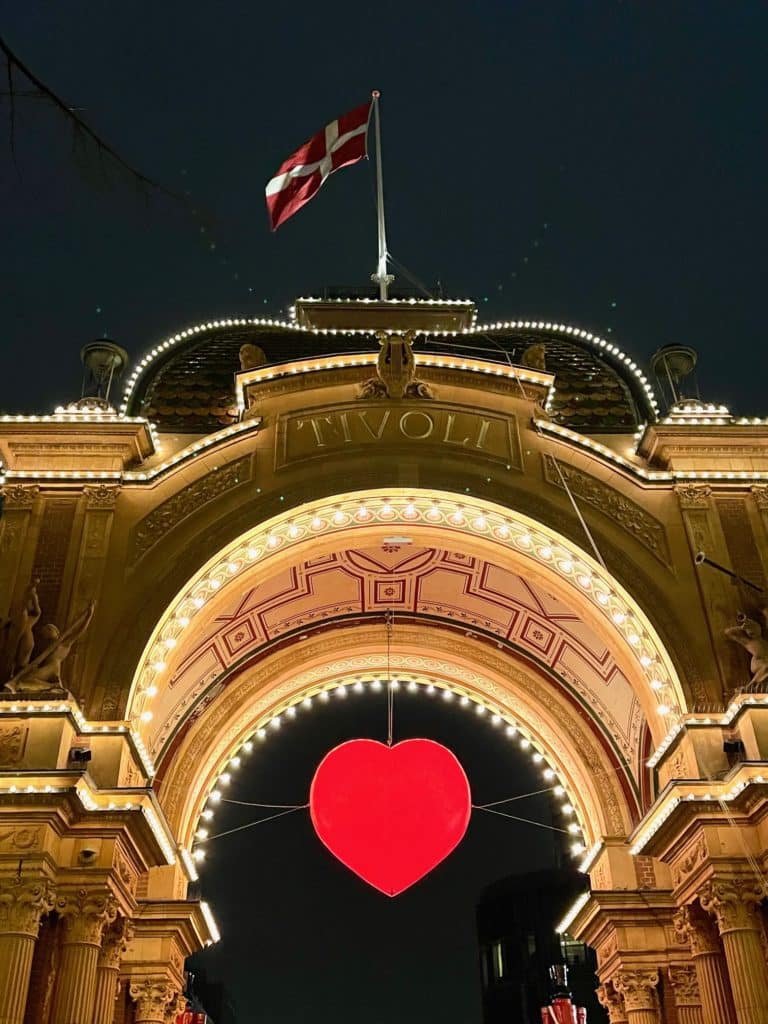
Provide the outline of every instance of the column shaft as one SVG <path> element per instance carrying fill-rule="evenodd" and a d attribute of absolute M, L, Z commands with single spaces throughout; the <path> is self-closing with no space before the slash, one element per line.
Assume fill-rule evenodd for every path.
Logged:
<path fill-rule="evenodd" d="M 51 1024 L 91 1024 L 94 1007 L 98 945 L 75 942 L 63 944 L 59 968 L 51 1020 Z"/>
<path fill-rule="evenodd" d="M 628 1024 L 661 1024 L 658 1012 L 654 1009 L 644 1009 L 627 1010 L 627 1018 Z"/>
<path fill-rule="evenodd" d="M 703 1024 L 735 1024 L 735 1018 L 725 966 L 722 955 L 718 952 L 706 952 L 698 955 L 694 954 L 693 961 L 696 967 L 702 1002 L 702 1016 Z"/>
<path fill-rule="evenodd" d="M 677 1007 L 678 1024 L 704 1024 L 704 1020 L 701 1006 L 695 1006 L 681 1006 Z"/>
<path fill-rule="evenodd" d="M 735 930 L 722 933 L 722 937 L 738 1024 L 766 1024 L 768 1020 L 768 969 L 763 954 L 759 933 L 755 930 Z"/>
<path fill-rule="evenodd" d="M 0 934 L 0 1024 L 22 1024 L 26 1004 L 35 939 L 28 934 Z"/>
<path fill-rule="evenodd" d="M 117 967 L 110 967 L 100 964 L 97 969 L 96 988 L 93 1017 L 93 1024 L 113 1024 L 116 1006 L 116 1000 L 119 978 L 119 971 Z"/>

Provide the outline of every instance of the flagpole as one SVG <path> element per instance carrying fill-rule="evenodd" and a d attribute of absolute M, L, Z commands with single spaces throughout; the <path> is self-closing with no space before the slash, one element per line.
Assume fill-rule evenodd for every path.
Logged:
<path fill-rule="evenodd" d="M 388 300 L 388 286 L 394 278 L 387 273 L 387 254 L 384 203 L 379 104 L 380 92 L 375 89 L 372 93 L 376 150 L 377 202 L 378 236 L 378 260 L 377 273 L 372 276 L 372 280 L 379 284 L 379 298 L 383 301 Z"/>

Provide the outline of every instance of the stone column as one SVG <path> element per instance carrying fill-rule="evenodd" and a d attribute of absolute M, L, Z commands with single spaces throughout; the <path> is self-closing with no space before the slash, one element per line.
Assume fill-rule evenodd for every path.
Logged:
<path fill-rule="evenodd" d="M 670 966 L 667 972 L 674 999 L 679 1024 L 704 1024 L 701 1001 L 696 969 L 693 963 Z"/>
<path fill-rule="evenodd" d="M 715 916 L 723 945 L 738 1024 L 765 1024 L 768 1020 L 768 966 L 764 958 L 761 939 L 762 933 L 760 918 L 756 909 L 766 895 L 764 885 L 756 879 L 737 878 L 725 880 L 713 880 L 707 883 L 699 896 L 702 907 Z"/>
<path fill-rule="evenodd" d="M 34 947 L 42 915 L 51 909 L 54 902 L 49 883 L 44 879 L 31 880 L 15 877 L 0 882 L 0 1024 L 22 1024 L 26 1005 Z"/>
<path fill-rule="evenodd" d="M 119 971 L 121 961 L 133 937 L 133 924 L 126 918 L 118 918 L 104 930 L 97 963 L 96 984 L 93 1017 L 93 1024 L 113 1024 L 115 1012 L 115 1002 L 119 989 Z"/>
<path fill-rule="evenodd" d="M 130 995 L 136 1005 L 134 1020 L 136 1024 L 165 1024 L 166 1012 L 171 1004 L 175 1002 L 178 995 L 178 988 L 162 976 L 130 981 Z"/>
<path fill-rule="evenodd" d="M 606 1011 L 608 1015 L 609 1024 L 626 1024 L 627 1018 L 623 996 L 616 989 L 610 980 L 597 988 L 596 992 L 599 1003 Z"/>
<path fill-rule="evenodd" d="M 658 999 L 656 991 L 659 980 L 658 970 L 654 968 L 640 967 L 626 969 L 622 968 L 613 979 L 615 988 L 623 995 L 628 1024 L 661 1024 Z"/>
<path fill-rule="evenodd" d="M 103 929 L 116 918 L 116 903 L 108 891 L 82 888 L 71 894 L 60 896 L 55 903 L 62 920 L 63 929 L 61 953 L 50 1024 L 90 1024 L 93 1018 L 97 965 Z"/>
<path fill-rule="evenodd" d="M 690 945 L 692 959 L 696 970 L 702 1007 L 702 1017 L 704 1024 L 735 1024 L 736 1020 L 722 947 L 713 922 L 698 906 L 690 905 L 676 912 L 673 919 L 675 929 L 684 941 Z"/>

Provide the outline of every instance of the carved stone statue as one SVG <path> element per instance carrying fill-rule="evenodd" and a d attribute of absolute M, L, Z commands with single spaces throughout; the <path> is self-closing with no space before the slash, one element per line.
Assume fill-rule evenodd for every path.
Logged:
<path fill-rule="evenodd" d="M 267 361 L 264 351 L 255 344 L 248 343 L 241 346 L 239 352 L 240 370 L 244 371 L 258 368 L 265 365 Z M 245 386 L 245 397 L 247 406 L 243 413 L 242 420 L 255 419 L 259 414 L 257 403 L 251 387 Z"/>
<path fill-rule="evenodd" d="M 9 678 L 2 689 L 14 693 L 30 693 L 55 692 L 60 695 L 66 693 L 61 681 L 61 665 L 70 653 L 73 645 L 84 633 L 91 621 L 96 603 L 91 601 L 85 610 L 63 633 L 53 624 L 46 624 L 39 632 L 41 650 L 28 664 Z"/>
<path fill-rule="evenodd" d="M 727 637 L 743 646 L 751 655 L 750 668 L 752 672 L 751 686 L 768 682 L 768 637 L 764 636 L 763 627 L 755 620 L 742 614 L 737 617 L 738 625 L 726 628 L 723 632 Z M 764 608 L 761 612 L 768 628 L 768 608 Z"/>
<path fill-rule="evenodd" d="M 381 346 L 377 361 L 378 376 L 365 381 L 360 388 L 360 398 L 373 398 L 386 397 L 395 398 L 412 397 L 428 399 L 432 397 L 431 391 L 428 385 L 415 379 L 415 361 L 412 349 L 414 337 L 413 331 L 400 335 L 394 335 L 379 331 L 377 337 Z"/>
<path fill-rule="evenodd" d="M 535 370 L 546 371 L 546 352 L 544 344 L 536 343 L 528 346 L 521 355 L 521 365 Z"/>
<path fill-rule="evenodd" d="M 34 629 L 42 613 L 36 588 L 39 580 L 34 579 L 27 588 L 22 605 L 17 614 L 11 617 L 3 624 L 0 633 L 0 679 L 8 679 L 28 665 L 34 646 Z"/>

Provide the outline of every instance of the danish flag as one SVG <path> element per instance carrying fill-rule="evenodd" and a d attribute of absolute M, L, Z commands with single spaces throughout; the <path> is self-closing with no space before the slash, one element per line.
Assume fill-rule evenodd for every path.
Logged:
<path fill-rule="evenodd" d="M 350 165 L 367 156 L 367 131 L 372 103 L 368 102 L 343 115 L 308 140 L 281 165 L 276 175 L 266 185 L 266 201 L 270 217 L 271 229 L 275 230 L 314 196 L 330 174 L 342 167 Z"/>

